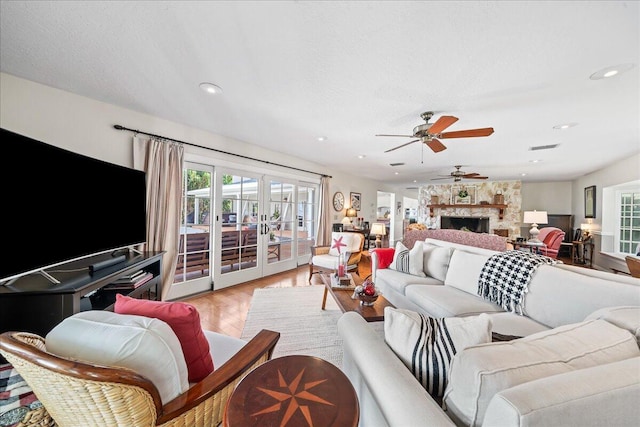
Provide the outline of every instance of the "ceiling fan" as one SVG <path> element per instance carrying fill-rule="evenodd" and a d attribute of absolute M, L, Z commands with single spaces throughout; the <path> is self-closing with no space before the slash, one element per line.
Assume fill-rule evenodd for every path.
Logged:
<path fill-rule="evenodd" d="M 453 178 L 455 182 L 459 182 L 463 179 L 489 179 L 485 176 L 481 176 L 477 173 L 466 173 L 460 170 L 461 165 L 455 165 L 456 170 L 452 172 L 448 175 L 444 175 L 440 178 L 433 178 L 430 180 L 436 180 L 449 179 Z"/>
<path fill-rule="evenodd" d="M 375 136 L 407 137 L 416 139 L 385 151 L 385 153 L 398 149 L 418 141 L 423 143 L 436 153 L 444 150 L 448 148 L 437 139 L 473 137 L 483 137 L 491 135 L 495 130 L 492 128 L 485 128 L 473 129 L 441 133 L 459 119 L 453 116 L 442 116 L 434 123 L 429 123 L 429 121 L 434 114 L 433 110 L 421 114 L 421 118 L 426 122 L 415 127 L 412 135 L 378 134 Z"/>

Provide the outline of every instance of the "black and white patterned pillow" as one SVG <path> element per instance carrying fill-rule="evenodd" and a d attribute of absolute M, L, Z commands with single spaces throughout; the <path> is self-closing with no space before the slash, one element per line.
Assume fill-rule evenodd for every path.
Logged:
<path fill-rule="evenodd" d="M 424 265 L 422 245 L 417 243 L 416 244 L 413 249 L 409 250 L 403 243 L 397 242 L 395 249 L 393 261 L 388 268 L 409 274 L 422 277 L 426 277 L 423 268 Z"/>
<path fill-rule="evenodd" d="M 384 329 L 385 341 L 433 398 L 440 402 L 448 382 L 448 376 L 451 360 L 455 354 L 470 346 L 480 344 L 492 342 L 492 324 L 488 315 L 482 314 L 478 316 L 442 318 L 434 318 L 413 311 L 387 307 L 384 312 Z"/>

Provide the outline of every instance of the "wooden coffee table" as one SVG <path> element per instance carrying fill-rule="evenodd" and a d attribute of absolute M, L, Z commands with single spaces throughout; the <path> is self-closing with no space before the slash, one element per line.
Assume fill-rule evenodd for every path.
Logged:
<path fill-rule="evenodd" d="M 320 276 L 325 286 L 322 304 L 322 309 L 325 309 L 327 294 L 330 293 L 338 305 L 342 312 L 353 311 L 358 312 L 367 322 L 384 321 L 384 307 L 395 307 L 381 295 L 377 299 L 373 306 L 363 306 L 358 299 L 352 299 L 353 289 L 336 289 L 331 286 L 331 279 L 329 273 L 322 273 Z M 363 279 L 357 275 L 352 273 L 352 277 L 357 287 L 363 283 Z"/>
<path fill-rule="evenodd" d="M 223 420 L 223 427 L 276 426 L 307 426 L 324 427 L 335 426 L 356 427 L 359 420 L 359 404 L 357 395 L 351 382 L 341 370 L 331 363 L 317 357 L 302 355 L 291 355 L 273 359 L 260 365 L 244 377 L 232 393 L 226 405 Z"/>

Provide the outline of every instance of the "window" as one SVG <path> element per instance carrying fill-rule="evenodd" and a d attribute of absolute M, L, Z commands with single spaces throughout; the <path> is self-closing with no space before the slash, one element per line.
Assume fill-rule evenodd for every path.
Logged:
<path fill-rule="evenodd" d="M 640 192 L 630 191 L 622 191 L 618 193 L 619 195 L 620 206 L 619 217 L 619 222 L 618 251 L 622 253 L 634 253 L 640 242 Z"/>

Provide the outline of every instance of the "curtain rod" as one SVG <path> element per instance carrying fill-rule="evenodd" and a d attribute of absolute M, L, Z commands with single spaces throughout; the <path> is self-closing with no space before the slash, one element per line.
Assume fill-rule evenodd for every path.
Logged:
<path fill-rule="evenodd" d="M 118 130 L 124 130 L 133 132 L 137 134 L 142 134 L 179 143 L 213 151 L 220 153 L 255 161 L 286 168 L 317 175 L 324 177 L 332 178 L 332 176 L 311 171 L 299 168 L 281 164 L 268 161 L 225 151 L 175 139 L 138 130 L 129 128 L 117 124 L 112 126 Z"/>

